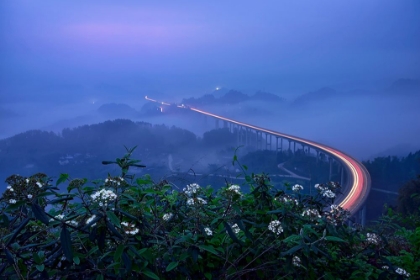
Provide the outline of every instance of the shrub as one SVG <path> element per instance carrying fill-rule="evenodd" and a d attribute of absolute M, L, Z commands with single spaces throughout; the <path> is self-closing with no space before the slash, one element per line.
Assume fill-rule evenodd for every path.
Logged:
<path fill-rule="evenodd" d="M 216 192 L 210 187 L 202 187 L 197 184 L 190 184 L 179 190 L 165 181 L 155 183 L 147 176 L 137 179 L 128 173 L 130 166 L 140 166 L 137 161 L 131 159 L 132 148 L 124 157 L 113 162 L 103 162 L 118 164 L 122 170 L 120 175 L 90 182 L 86 179 L 70 179 L 67 174 L 62 174 L 55 184 L 44 174 L 36 174 L 27 178 L 16 175 L 10 176 L 6 181 L 9 185 L 0 200 L 0 216 L 1 250 L 0 276 L 9 279 L 228 279 L 316 279 L 320 278 L 333 279 L 345 278 L 350 279 L 390 279 L 420 275 L 413 265 L 403 266 L 410 261 L 409 246 L 402 252 L 390 250 L 389 241 L 378 232 L 366 232 L 355 224 L 349 225 L 349 213 L 333 203 L 340 186 L 333 182 L 316 186 L 319 192 L 314 196 L 301 195 L 302 186 L 294 186 L 291 193 L 277 190 L 270 183 L 269 177 L 264 174 L 246 176 L 251 192 L 243 193 L 240 186 L 228 184 Z M 404 242 L 415 242 L 418 253 L 418 231 L 405 233 Z M 57 186 L 68 181 L 67 192 L 62 193 Z"/>

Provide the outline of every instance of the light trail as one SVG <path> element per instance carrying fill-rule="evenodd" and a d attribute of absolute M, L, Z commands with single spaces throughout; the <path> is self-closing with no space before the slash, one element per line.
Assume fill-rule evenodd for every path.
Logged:
<path fill-rule="evenodd" d="M 177 106 L 177 107 L 187 109 L 205 115 L 245 127 L 258 131 L 264 132 L 268 134 L 288 139 L 315 147 L 333 156 L 343 163 L 343 164 L 349 173 L 351 182 L 349 187 L 349 191 L 339 203 L 339 206 L 350 211 L 352 215 L 360 209 L 367 198 L 370 190 L 370 175 L 364 166 L 358 161 L 352 157 L 340 151 L 325 145 L 312 141 L 298 137 L 263 128 L 231 119 L 194 108 Z M 165 103 L 151 99 L 146 96 L 144 99 L 161 104 Z"/>

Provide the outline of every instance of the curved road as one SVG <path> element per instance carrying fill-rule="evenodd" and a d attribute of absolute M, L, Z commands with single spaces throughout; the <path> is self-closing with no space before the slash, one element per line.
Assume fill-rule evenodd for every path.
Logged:
<path fill-rule="evenodd" d="M 349 185 L 348 192 L 343 194 L 345 195 L 339 198 L 339 206 L 350 211 L 353 216 L 363 205 L 369 193 L 371 181 L 369 173 L 363 165 L 357 160 L 343 152 L 322 144 L 312 141 L 286 134 L 263 128 L 234 120 L 217 115 L 194 108 L 188 107 L 181 105 L 177 107 L 191 110 L 201 114 L 209 116 L 255 130 L 263 132 L 276 136 L 285 138 L 311 146 L 323 151 L 339 160 L 343 165 L 347 171 L 349 178 Z M 159 103 L 163 105 L 172 105 L 167 103 L 158 101 L 151 99 L 146 96 L 146 100 Z"/>

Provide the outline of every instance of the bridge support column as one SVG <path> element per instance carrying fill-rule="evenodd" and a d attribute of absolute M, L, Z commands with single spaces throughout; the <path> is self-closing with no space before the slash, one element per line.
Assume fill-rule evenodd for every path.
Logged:
<path fill-rule="evenodd" d="M 332 177 L 332 162 L 333 160 L 330 156 L 329 159 L 329 181 L 331 181 Z"/>
<path fill-rule="evenodd" d="M 216 118 L 215 121 L 216 129 L 219 129 L 219 119 Z"/>

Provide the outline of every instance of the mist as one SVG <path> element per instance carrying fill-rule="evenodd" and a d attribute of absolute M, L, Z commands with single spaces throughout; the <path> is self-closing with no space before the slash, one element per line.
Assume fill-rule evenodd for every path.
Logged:
<path fill-rule="evenodd" d="M 63 128 L 96 123 L 115 118 L 123 117 L 155 123 L 164 123 L 190 129 L 199 136 L 213 127 L 181 116 L 109 115 L 98 112 L 102 105 L 111 103 L 126 104 L 140 112 L 146 103 L 145 95 L 167 102 L 180 103 L 183 98 L 200 97 L 206 94 L 222 94 L 216 88 L 239 91 L 250 96 L 259 91 L 269 92 L 285 99 L 283 103 L 273 104 L 262 101 L 245 101 L 241 103 L 202 107 L 206 110 L 252 124 L 324 143 L 342 150 L 360 159 L 366 159 L 385 153 L 401 154 L 419 149 L 420 115 L 417 108 L 419 103 L 420 55 L 420 3 L 416 1 L 387 1 L 317 2 L 281 3 L 270 1 L 260 5 L 250 1 L 235 1 L 227 3 L 195 3 L 163 1 L 156 3 L 122 2 L 58 3 L 54 1 L 29 1 L 20 0 L 0 2 L 0 119 L 0 140 L 28 130 L 39 129 L 60 133 Z M 326 97 L 316 92 L 325 87 L 333 89 L 334 94 Z M 402 79 L 415 86 L 408 89 L 397 82 Z"/>

